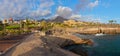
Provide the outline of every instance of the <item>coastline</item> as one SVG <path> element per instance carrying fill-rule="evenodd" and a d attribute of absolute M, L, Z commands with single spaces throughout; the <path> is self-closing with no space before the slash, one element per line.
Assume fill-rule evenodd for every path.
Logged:
<path fill-rule="evenodd" d="M 99 33 L 108 34 L 120 34 L 120 28 L 116 27 L 112 28 L 114 27 L 98 27 L 100 28 L 96 27 L 92 27 L 90 28 L 84 28 L 78 31 L 77 32 L 77 33 L 82 34 L 95 34 Z"/>
<path fill-rule="evenodd" d="M 50 36 L 44 35 L 46 36 L 42 36 L 40 33 L 36 33 L 31 35 L 21 43 L 15 47 L 13 48 L 3 55 L 4 56 L 8 56 L 6 55 L 12 56 L 16 56 L 21 55 L 22 56 L 26 55 L 30 56 L 28 55 L 37 56 L 57 56 L 55 55 L 59 56 L 63 55 L 61 56 L 82 56 L 84 55 L 79 55 L 66 50 L 61 47 L 63 47 L 68 45 L 77 44 L 84 44 L 89 42 L 89 40 L 81 40 L 83 39 L 76 37 L 78 36 L 70 35 L 65 35 L 67 36 L 63 35 L 65 37 L 52 36 L 48 35 Z"/>
<path fill-rule="evenodd" d="M 95 33 L 93 34 L 99 33 L 96 31 L 99 31 L 98 28 L 88 28 L 83 30 L 82 28 L 82 31 L 77 29 L 73 31 L 70 30 L 72 29 L 62 30 L 64 29 L 60 30 L 62 29 L 56 30 L 52 30 L 48 31 L 47 35 L 46 32 L 39 32 L 32 34 L 29 36 L 23 41 L 18 45 L 13 47 L 13 48 L 3 54 L 3 56 L 8 56 L 8 55 L 12 56 L 16 56 L 21 55 L 21 56 L 28 55 L 37 56 L 37 54 L 39 54 L 38 56 L 51 56 L 49 55 L 55 56 L 53 55 L 62 56 L 60 55 L 65 56 L 87 56 L 87 51 L 85 52 L 82 51 L 78 52 L 78 50 L 85 50 L 84 48 L 80 49 L 79 48 L 75 49 L 74 49 L 71 51 L 66 50 L 62 47 L 64 47 L 72 45 L 81 45 L 83 44 L 88 45 L 92 45 L 94 44 L 92 40 L 88 39 L 83 39 L 79 37 L 74 35 L 73 33 L 77 33 L 76 32 L 80 34 L 81 34 L 80 32 L 87 34 L 91 34 Z M 111 31 L 116 30 L 116 31 L 120 30 L 119 28 L 100 28 L 103 30 L 109 30 Z M 96 33 L 93 32 L 95 31 Z M 45 54 L 50 54 L 48 55 Z M 37 52 L 41 52 L 39 53 Z M 34 53 L 35 52 L 37 53 Z M 42 55 L 41 53 L 42 52 Z M 34 54 L 31 54 L 32 53 Z"/>

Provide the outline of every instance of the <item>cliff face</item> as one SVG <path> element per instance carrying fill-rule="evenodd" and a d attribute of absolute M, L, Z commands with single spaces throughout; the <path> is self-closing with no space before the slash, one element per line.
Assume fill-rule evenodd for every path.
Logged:
<path fill-rule="evenodd" d="M 20 42 L 22 43 L 14 47 L 10 50 L 8 51 L 4 54 L 2 55 L 5 56 L 81 56 L 76 54 L 75 54 L 71 52 L 65 50 L 60 47 L 72 44 L 77 44 L 88 43 L 86 41 L 79 38 L 78 37 L 69 35 L 69 37 L 62 37 L 48 36 L 41 36 L 37 33 L 30 35 L 29 37 L 22 42 Z"/>

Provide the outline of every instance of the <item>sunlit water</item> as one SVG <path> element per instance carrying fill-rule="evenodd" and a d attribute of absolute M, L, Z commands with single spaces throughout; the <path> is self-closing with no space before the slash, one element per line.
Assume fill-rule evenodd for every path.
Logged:
<path fill-rule="evenodd" d="M 94 42 L 94 46 L 86 46 L 85 48 L 87 49 L 89 56 L 120 56 L 120 35 L 107 35 L 101 36 L 87 35 L 83 35 L 75 34 L 81 38 L 86 39 L 92 39 Z"/>

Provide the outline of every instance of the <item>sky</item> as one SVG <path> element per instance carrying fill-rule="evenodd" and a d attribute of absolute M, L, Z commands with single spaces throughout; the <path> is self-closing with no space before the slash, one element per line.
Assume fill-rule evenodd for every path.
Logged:
<path fill-rule="evenodd" d="M 116 20 L 118 24 L 119 22 L 120 24 L 120 15 L 119 17 L 120 10 L 119 12 L 120 8 L 120 0 L 0 0 L 0 18 L 2 19 L 6 19 L 11 17 L 15 19 L 21 19 L 26 18 L 26 17 L 35 19 L 48 18 L 54 18 L 58 16 L 61 16 L 65 18 L 71 19 L 75 19 L 83 21 L 92 21 L 97 22 L 108 23 L 109 20 Z"/>

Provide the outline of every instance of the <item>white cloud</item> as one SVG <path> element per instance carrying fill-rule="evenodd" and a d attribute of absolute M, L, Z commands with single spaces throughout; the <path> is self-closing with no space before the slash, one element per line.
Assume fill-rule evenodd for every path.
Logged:
<path fill-rule="evenodd" d="M 41 17 L 39 16 L 44 17 L 51 15 L 52 11 L 51 13 L 51 6 L 55 5 L 54 4 L 54 1 L 52 0 L 40 0 L 40 4 L 39 4 L 37 9 L 33 11 L 32 12 L 30 16 L 35 17 Z"/>
<path fill-rule="evenodd" d="M 54 3 L 53 0 L 0 0 L 0 17 L 4 18 L 13 17 L 24 17 L 29 16 L 27 17 L 37 16 L 37 17 L 41 16 L 45 16 L 50 15 L 51 11 L 50 9 L 52 5 L 53 7 Z"/>
<path fill-rule="evenodd" d="M 38 10 L 36 11 L 32 11 L 30 15 L 30 16 L 34 17 L 47 16 L 51 14 L 51 11 L 49 10 Z"/>
<path fill-rule="evenodd" d="M 59 6 L 57 10 L 57 15 L 61 16 L 65 18 L 67 18 L 71 16 L 72 14 L 73 13 L 71 8 L 67 7 Z"/>
<path fill-rule="evenodd" d="M 92 22 L 100 22 L 101 21 L 101 17 L 100 16 L 98 17 L 99 16 L 95 17 L 94 15 L 85 15 L 81 17 L 83 21 Z"/>
<path fill-rule="evenodd" d="M 53 4 L 54 6 L 54 1 L 52 0 L 41 0 L 40 8 L 48 8 L 52 6 Z"/>
<path fill-rule="evenodd" d="M 91 9 L 97 6 L 98 6 L 100 1 L 98 0 L 78 0 L 78 2 L 75 6 L 75 11 L 74 9 L 75 13 L 80 13 L 78 12 L 83 11 L 87 9 Z M 92 3 L 92 1 L 93 1 L 93 2 Z"/>
<path fill-rule="evenodd" d="M 71 19 L 75 19 L 80 20 L 82 16 L 80 15 L 74 14 L 69 18 Z"/>
<path fill-rule="evenodd" d="M 53 18 L 56 18 L 57 16 L 61 16 L 68 19 L 72 19 L 81 20 L 81 18 L 82 16 L 78 14 L 75 14 L 72 10 L 71 8 L 62 6 L 59 6 L 57 10 L 57 14 L 55 14 Z"/>
<path fill-rule="evenodd" d="M 87 5 L 91 8 L 93 8 L 99 5 L 99 1 L 97 0 L 95 2 L 91 2 Z"/>

